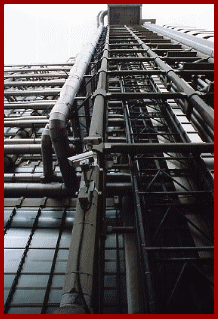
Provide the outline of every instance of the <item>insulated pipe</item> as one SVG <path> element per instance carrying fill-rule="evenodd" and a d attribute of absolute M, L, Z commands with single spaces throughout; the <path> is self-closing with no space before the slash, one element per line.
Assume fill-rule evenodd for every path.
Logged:
<path fill-rule="evenodd" d="M 67 307 L 69 310 L 68 314 L 79 313 L 92 313 L 93 281 L 93 277 L 95 260 L 96 233 L 98 214 L 97 216 L 99 199 L 98 200 L 99 193 L 102 189 L 100 181 L 100 158 L 98 154 L 96 154 L 98 165 L 86 172 L 88 181 L 91 179 L 95 186 L 91 200 L 87 207 L 84 207 L 83 201 L 77 200 L 76 217 L 74 225 L 66 270 L 65 282 L 64 285 L 60 308 L 54 313 L 59 314 L 66 314 Z M 101 70 L 104 71 L 99 74 L 97 94 L 94 102 L 92 120 L 89 133 L 89 137 L 96 136 L 96 132 L 102 135 L 103 129 L 103 114 L 105 107 L 104 98 L 100 93 L 105 92 L 106 86 L 105 78 L 103 75 L 107 69 L 107 60 L 103 58 L 101 65 Z M 107 52 L 108 41 L 109 37 L 109 31 L 108 29 L 104 50 Z M 81 188 L 78 197 L 83 196 L 84 188 L 81 183 Z M 99 111 L 102 117 L 98 123 L 99 117 L 93 121 L 93 120 Z M 82 183 L 85 177 L 82 174 Z M 102 91 L 99 92 L 100 87 Z"/>
<path fill-rule="evenodd" d="M 32 121 L 30 116 L 29 119 L 30 120 L 18 120 L 16 121 L 12 120 L 12 121 L 8 119 L 9 120 L 4 121 L 4 127 L 12 127 L 29 128 L 34 126 L 35 127 L 44 127 L 46 123 L 47 124 L 49 120 L 47 119 L 33 120 Z"/>
<path fill-rule="evenodd" d="M 181 32 L 165 28 L 161 26 L 155 25 L 147 24 L 146 23 L 145 28 L 158 33 L 165 36 L 170 37 L 170 38 L 180 42 L 206 55 L 213 58 L 214 56 L 214 43 L 210 42 L 207 40 L 194 37 L 188 34 L 181 33 Z"/>
<path fill-rule="evenodd" d="M 20 74 L 12 75 L 14 74 L 10 75 L 4 75 L 4 79 L 19 79 L 26 78 L 24 79 L 31 78 L 35 78 L 33 79 L 38 78 L 64 78 L 64 79 L 68 77 L 69 76 L 65 73 L 66 74 L 49 73 L 45 74 L 40 74 L 36 73 L 38 74 L 32 73 L 34 74 Z"/>
<path fill-rule="evenodd" d="M 7 171 L 7 170 L 11 165 L 15 163 L 18 157 L 18 155 L 13 153 L 9 153 L 13 155 L 11 156 L 9 156 L 4 153 L 4 170 Z M 28 128 L 30 129 L 19 129 L 15 136 L 17 140 L 22 140 L 23 137 L 29 137 L 32 133 L 32 129 Z"/>
<path fill-rule="evenodd" d="M 12 144 L 16 145 L 17 144 L 41 144 L 42 140 L 41 138 L 30 138 L 24 139 L 26 138 L 21 139 L 13 138 L 8 138 L 4 139 L 4 145 Z M 69 141 L 72 143 L 77 142 L 75 141 L 79 140 L 72 137 L 68 137 Z"/>
<path fill-rule="evenodd" d="M 62 86 L 65 82 L 65 80 L 50 80 L 46 81 L 20 81 L 4 82 L 4 88 L 9 87 L 27 87 L 32 86 L 30 87 L 39 86 Z"/>
<path fill-rule="evenodd" d="M 52 183 L 47 184 L 41 183 L 5 183 L 4 186 L 4 196 L 7 197 L 13 197 L 13 196 L 17 197 L 21 196 L 30 197 L 37 197 L 37 198 L 46 196 L 54 198 L 67 196 L 73 196 L 73 192 L 65 187 L 63 183 Z"/>
<path fill-rule="evenodd" d="M 96 20 L 97 18 L 97 28 L 98 28 L 100 24 L 99 19 L 99 17 L 102 12 L 102 9 L 97 15 Z"/>
<path fill-rule="evenodd" d="M 37 71 L 39 72 L 43 72 L 43 73 L 51 71 L 58 71 L 56 72 L 63 71 L 69 71 L 71 69 L 72 65 L 72 64 L 70 65 L 65 65 L 59 68 L 55 67 L 57 68 L 51 67 L 53 68 L 31 68 L 27 69 L 26 67 L 25 69 L 19 68 L 13 68 L 6 70 L 3 71 L 5 72 L 20 72 L 24 73 L 37 72 Z"/>
<path fill-rule="evenodd" d="M 4 109 L 40 109 L 47 109 L 54 106 L 56 101 L 54 100 L 37 100 L 39 101 L 30 102 L 32 101 L 26 102 L 8 102 L 4 103 Z M 83 100 L 87 97 L 76 97 L 75 100 Z"/>
<path fill-rule="evenodd" d="M 161 58 L 154 52 L 133 32 L 126 26 L 126 28 L 136 40 L 140 43 L 142 47 L 146 52 L 149 56 L 155 58 L 155 63 L 163 70 L 167 72 L 167 76 L 177 87 L 180 92 L 184 92 L 188 96 L 189 100 L 193 107 L 195 107 L 207 124 L 213 129 L 214 129 L 214 111 L 199 97 L 197 92 L 187 83 L 174 72 L 174 71 L 168 64 L 161 60 Z"/>
<path fill-rule="evenodd" d="M 143 309 L 140 291 L 140 287 L 138 275 L 138 269 L 139 265 L 138 264 L 136 235 L 133 233 L 125 233 L 124 236 L 125 252 L 126 272 L 127 299 L 128 303 L 128 314 L 136 314 L 143 313 L 142 310 Z M 122 201 L 122 206 L 124 222 L 126 227 L 134 225 L 133 206 L 132 208 L 131 198 L 128 196 L 123 196 Z"/>
<path fill-rule="evenodd" d="M 52 154 L 53 152 L 51 140 L 49 132 L 49 125 L 47 124 L 44 129 L 42 134 L 41 143 L 41 149 L 43 165 L 43 172 L 45 180 L 45 181 L 49 182 L 52 180 L 53 176 L 53 167 Z"/>
<path fill-rule="evenodd" d="M 13 183 L 11 182 L 18 183 L 41 183 L 45 182 L 45 178 L 44 174 L 40 173 L 18 173 L 20 174 L 14 173 L 5 173 L 4 176 L 4 182 L 9 183 Z M 53 177 L 52 181 L 58 182 L 62 183 L 62 178 L 61 174 L 58 174 Z M 49 181 L 47 180 L 47 182 L 51 182 Z"/>
<path fill-rule="evenodd" d="M 6 90 L 4 91 L 4 95 L 5 97 L 16 96 L 48 96 L 59 95 L 61 91 L 61 89 L 59 88 L 55 89 L 54 87 L 53 89 L 37 90 Z"/>
<path fill-rule="evenodd" d="M 5 122 L 10 121 L 15 121 L 24 120 L 22 121 L 29 120 L 44 120 L 49 118 L 46 116 L 33 116 L 29 115 L 31 116 L 21 117 L 23 116 L 19 117 L 21 116 L 17 117 L 11 117 L 9 116 L 4 118 L 4 120 Z"/>
<path fill-rule="evenodd" d="M 4 153 L 5 155 L 10 154 L 41 154 L 41 145 L 39 144 L 32 144 L 34 145 L 28 144 L 17 144 L 19 145 L 13 144 L 6 144 L 8 145 L 4 145 Z M 73 154 L 74 147 L 73 145 L 69 145 L 69 149 L 70 155 L 71 157 Z M 53 149 L 52 152 L 53 153 L 54 153 Z M 49 149 L 48 149 L 49 151 L 51 150 Z"/>
<path fill-rule="evenodd" d="M 66 187 L 73 187 L 74 181 L 76 177 L 75 169 L 69 165 L 68 159 L 67 159 L 70 155 L 69 148 L 69 144 L 67 138 L 67 123 L 70 111 L 73 105 L 75 97 L 79 89 L 85 73 L 90 62 L 96 46 L 104 27 L 102 22 L 101 22 L 105 14 L 103 11 L 99 17 L 100 25 L 96 33 L 90 42 L 86 46 L 83 50 L 77 57 L 74 65 L 71 70 L 68 78 L 63 86 L 61 91 L 60 96 L 50 114 L 49 125 L 50 135 L 55 152 L 57 156 L 64 183 Z"/>

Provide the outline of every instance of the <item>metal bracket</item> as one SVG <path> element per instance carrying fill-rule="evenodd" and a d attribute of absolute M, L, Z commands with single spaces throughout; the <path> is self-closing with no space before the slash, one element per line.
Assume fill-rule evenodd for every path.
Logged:
<path fill-rule="evenodd" d="M 81 205 L 85 207 L 86 206 L 91 202 L 92 196 L 95 189 L 95 185 L 94 181 L 89 181 L 88 186 L 88 188 L 85 181 L 81 181 L 81 186 L 78 197 L 79 201 L 81 204 Z"/>
<path fill-rule="evenodd" d="M 104 97 L 105 99 L 107 92 L 106 94 L 106 90 L 100 88 L 96 90 L 95 90 L 94 94 L 93 92 L 92 98 L 94 98 L 98 95 L 100 95 Z"/>
<path fill-rule="evenodd" d="M 94 145 L 98 145 L 102 143 L 102 136 L 98 135 L 92 135 L 94 136 L 89 136 L 84 138 L 84 142 Z"/>

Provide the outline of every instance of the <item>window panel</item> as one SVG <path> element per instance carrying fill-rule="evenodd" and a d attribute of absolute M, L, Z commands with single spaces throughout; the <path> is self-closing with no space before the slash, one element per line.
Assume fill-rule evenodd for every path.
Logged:
<path fill-rule="evenodd" d="M 63 288 L 64 285 L 65 275 L 54 275 L 52 279 L 52 283 L 51 287 L 54 288 Z"/>
<path fill-rule="evenodd" d="M 10 275 L 6 274 L 4 276 L 4 287 L 6 288 L 10 288 L 12 285 L 13 281 L 15 277 L 15 274 Z"/>
<path fill-rule="evenodd" d="M 43 289 L 36 290 L 35 288 L 34 290 L 30 289 L 16 289 L 15 293 L 14 294 L 13 299 L 11 304 L 13 305 L 16 304 L 20 305 L 25 304 L 33 304 L 31 305 L 38 304 L 42 304 L 44 299 L 45 291 L 45 289 L 41 290 Z"/>
<path fill-rule="evenodd" d="M 41 312 L 41 307 L 11 307 L 9 310 L 8 314 L 40 314 Z"/>
<path fill-rule="evenodd" d="M 37 229 L 34 234 L 30 247 L 33 248 L 55 248 L 57 242 L 59 230 L 57 229 Z"/>
<path fill-rule="evenodd" d="M 40 288 L 46 288 L 48 283 L 49 275 L 21 275 L 21 277 L 19 279 L 17 287 L 20 288 Z"/>
<path fill-rule="evenodd" d="M 22 249 L 17 249 L 19 250 L 13 249 L 5 249 L 4 252 L 4 271 L 8 273 L 12 273 L 17 271 L 18 266 L 21 260 L 24 250 Z"/>
<path fill-rule="evenodd" d="M 4 239 L 4 247 L 7 248 L 25 248 L 26 245 L 29 237 L 30 235 L 30 229 L 9 229 Z"/>
<path fill-rule="evenodd" d="M 61 301 L 62 291 L 62 289 L 51 289 L 49 296 L 49 298 L 48 303 L 52 304 L 54 303 L 58 303 L 58 305 Z"/>

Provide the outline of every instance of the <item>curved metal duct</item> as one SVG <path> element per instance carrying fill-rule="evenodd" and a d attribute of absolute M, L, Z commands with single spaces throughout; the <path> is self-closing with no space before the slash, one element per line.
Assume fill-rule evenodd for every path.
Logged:
<path fill-rule="evenodd" d="M 43 165 L 43 170 L 45 181 L 49 182 L 50 181 L 52 180 L 53 175 L 52 156 L 53 151 L 52 149 L 52 145 L 49 132 L 49 125 L 47 124 L 44 129 L 42 134 L 41 143 L 41 149 Z"/>
<path fill-rule="evenodd" d="M 69 143 L 67 137 L 67 123 L 71 107 L 73 106 L 74 100 L 83 79 L 83 77 L 90 62 L 96 46 L 104 27 L 103 23 L 104 17 L 107 13 L 107 11 L 102 11 L 99 16 L 99 27 L 96 33 L 93 37 L 91 41 L 87 44 L 83 51 L 77 56 L 75 63 L 70 72 L 69 76 L 64 85 L 60 93 L 60 96 L 52 110 L 50 114 L 49 125 L 50 135 L 53 146 L 58 160 L 64 183 L 66 187 L 71 188 L 74 186 L 75 180 L 77 180 L 75 169 L 71 166 L 70 166 L 67 158 L 70 156 L 70 150 Z"/>

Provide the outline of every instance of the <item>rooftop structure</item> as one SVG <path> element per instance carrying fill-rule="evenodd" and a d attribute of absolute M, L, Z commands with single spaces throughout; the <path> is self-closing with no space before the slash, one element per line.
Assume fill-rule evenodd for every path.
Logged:
<path fill-rule="evenodd" d="M 5 66 L 4 83 L 4 124 L 5 258 L 5 314 L 187 314 L 213 314 L 213 184 L 214 120 L 213 108 L 214 98 L 214 61 L 213 44 L 209 39 L 199 38 L 189 32 L 156 25 L 152 19 L 144 23 L 141 17 L 141 5 L 108 5 L 108 11 L 98 13 L 96 33 L 76 59 L 70 58 L 67 63 Z M 104 18 L 108 12 L 109 24 L 105 27 Z"/>

